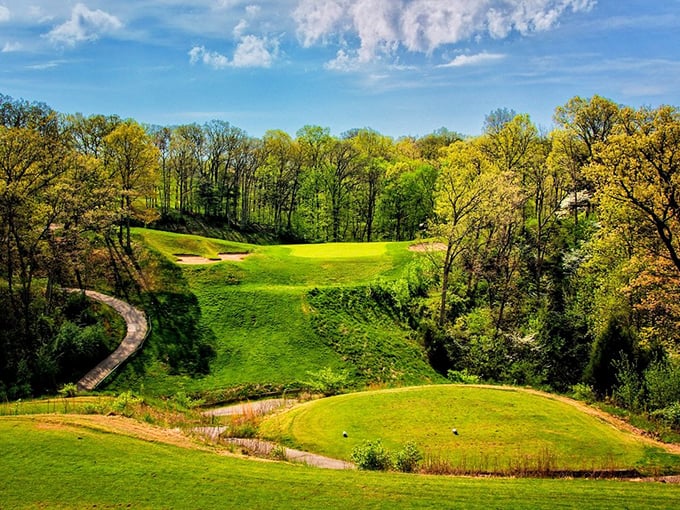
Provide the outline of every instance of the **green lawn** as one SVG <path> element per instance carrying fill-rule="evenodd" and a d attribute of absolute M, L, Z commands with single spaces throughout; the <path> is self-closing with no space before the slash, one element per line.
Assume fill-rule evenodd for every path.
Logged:
<path fill-rule="evenodd" d="M 334 472 L 300 466 L 235 459 L 215 453 L 142 440 L 95 427 L 70 423 L 65 416 L 63 423 L 45 422 L 39 417 L 2 417 L 0 421 L 0 508 L 15 509 L 53 508 L 73 509 L 86 508 L 260 509 L 265 508 L 290 509 L 406 509 L 455 508 L 476 509 L 503 508 L 552 509 L 556 508 L 639 509 L 671 509 L 680 507 L 680 485 L 608 481 L 460 478 L 374 473 L 354 471 Z"/>
<path fill-rule="evenodd" d="M 366 440 L 380 439 L 387 448 L 398 451 L 407 441 L 414 441 L 427 457 L 445 460 L 460 468 L 484 471 L 502 471 L 513 465 L 550 460 L 554 469 L 567 470 L 607 470 L 669 465 L 677 470 L 680 465 L 680 458 L 656 451 L 631 434 L 623 432 L 567 403 L 517 389 L 507 388 L 484 388 L 469 386 L 442 385 L 350 394 L 309 402 L 267 420 L 261 429 L 266 436 L 283 439 L 306 450 L 348 460 L 353 448 Z M 452 428 L 457 428 L 458 436 L 452 433 Z M 343 437 L 343 431 L 348 433 L 348 438 Z"/>
<path fill-rule="evenodd" d="M 156 324 L 147 347 L 149 352 L 123 371 L 111 385 L 112 389 L 141 388 L 158 394 L 171 394 L 177 391 L 203 392 L 249 384 L 284 386 L 306 380 L 309 372 L 325 367 L 348 371 L 352 382 L 361 383 L 379 380 L 393 384 L 426 383 L 441 379 L 428 364 L 421 347 L 411 338 L 412 332 L 386 310 L 375 307 L 360 314 L 332 299 L 310 298 L 312 290 L 355 289 L 381 278 L 395 279 L 414 258 L 406 243 L 346 243 L 315 245 L 257 246 L 135 228 L 134 237 L 180 274 L 171 281 L 181 283 L 188 300 L 195 300 L 196 333 L 210 340 L 215 352 L 206 377 L 189 377 L 166 369 L 163 361 L 166 343 L 173 333 L 161 330 L 170 321 L 178 319 L 174 310 Z M 250 256 L 240 262 L 226 261 L 214 264 L 190 265 L 174 265 L 176 252 L 214 257 L 221 252 L 250 252 Z M 373 301 L 361 297 L 361 305 L 368 305 Z"/>

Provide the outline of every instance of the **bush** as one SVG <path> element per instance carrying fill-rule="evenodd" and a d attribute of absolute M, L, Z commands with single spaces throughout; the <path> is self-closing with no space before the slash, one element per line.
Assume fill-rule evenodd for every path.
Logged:
<path fill-rule="evenodd" d="M 654 363 L 644 372 L 645 387 L 647 391 L 647 403 L 650 409 L 654 410 L 667 408 L 669 406 L 680 401 L 680 367 L 674 365 L 668 362 Z"/>
<path fill-rule="evenodd" d="M 413 472 L 417 470 L 419 464 L 422 460 L 423 456 L 414 442 L 409 442 L 404 445 L 403 449 L 397 452 L 394 456 L 394 468 L 399 471 L 404 472 Z"/>
<path fill-rule="evenodd" d="M 127 417 L 132 417 L 135 411 L 135 407 L 143 402 L 142 398 L 136 397 L 130 390 L 122 393 L 115 399 L 111 405 L 112 411 Z"/>
<path fill-rule="evenodd" d="M 463 369 L 462 371 L 449 369 L 447 373 L 447 377 L 451 382 L 459 384 L 477 384 L 481 382 L 480 377 L 476 375 L 468 373 L 467 369 Z"/>
<path fill-rule="evenodd" d="M 588 384 L 579 383 L 572 386 L 572 397 L 577 400 L 583 401 L 587 403 L 591 403 L 596 401 L 596 396 L 592 386 L 586 385 Z"/>
<path fill-rule="evenodd" d="M 384 448 L 380 439 L 373 441 L 366 441 L 362 444 L 355 447 L 352 452 L 351 459 L 356 465 L 359 470 L 377 470 L 384 471 L 389 470 L 392 466 L 392 461 L 388 450 Z"/>
<path fill-rule="evenodd" d="M 74 397 L 76 396 L 78 392 L 78 388 L 76 384 L 74 383 L 68 383 L 64 385 L 63 385 L 61 389 L 59 389 L 59 393 L 62 397 L 67 398 Z"/>
<path fill-rule="evenodd" d="M 349 377 L 347 371 L 335 372 L 331 367 L 327 367 L 315 372 L 310 372 L 306 373 L 312 378 L 310 380 L 305 382 L 305 386 L 311 391 L 321 393 L 325 396 L 337 395 L 343 391 L 347 384 Z"/>
<path fill-rule="evenodd" d="M 619 405 L 630 410 L 634 411 L 638 410 L 643 399 L 643 387 L 642 382 L 634 366 L 627 357 L 622 357 L 622 359 L 612 364 L 616 370 L 616 378 L 617 384 L 612 395 L 615 402 Z"/>
<path fill-rule="evenodd" d="M 277 445 L 272 448 L 272 449 L 270 453 L 270 457 L 275 460 L 284 461 L 288 460 L 286 452 L 286 448 L 281 445 Z"/>
<path fill-rule="evenodd" d="M 663 409 L 655 411 L 652 415 L 656 418 L 659 418 L 669 425 L 673 427 L 680 427 L 680 402 L 674 402 L 674 403 Z"/>

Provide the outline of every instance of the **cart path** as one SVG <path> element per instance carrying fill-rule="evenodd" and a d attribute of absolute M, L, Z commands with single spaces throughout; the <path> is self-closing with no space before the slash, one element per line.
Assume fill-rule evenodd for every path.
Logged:
<path fill-rule="evenodd" d="M 238 446 L 258 456 L 262 456 L 271 458 L 272 451 L 276 448 L 280 448 L 279 444 L 269 441 L 252 438 L 220 438 L 220 434 L 226 430 L 227 426 L 214 426 L 210 427 L 199 427 L 192 430 L 197 433 L 209 438 L 214 441 L 220 440 L 230 444 Z M 325 469 L 343 470 L 356 468 L 353 464 L 345 461 L 303 451 L 284 447 L 283 450 L 285 456 L 285 460 Z"/>
<path fill-rule="evenodd" d="M 92 290 L 84 290 L 87 297 L 110 306 L 120 314 L 126 322 L 127 330 L 126 335 L 116 350 L 107 357 L 85 375 L 77 384 L 79 390 L 89 391 L 94 389 L 105 379 L 122 363 L 141 347 L 146 337 L 148 330 L 148 323 L 144 312 L 119 299 Z M 82 292 L 78 289 L 67 289 L 71 292 Z"/>
<path fill-rule="evenodd" d="M 252 401 L 206 410 L 202 414 L 206 416 L 230 416 L 247 415 L 251 414 L 257 416 L 267 414 L 282 407 L 289 407 L 297 403 L 297 399 L 293 398 L 275 398 Z"/>

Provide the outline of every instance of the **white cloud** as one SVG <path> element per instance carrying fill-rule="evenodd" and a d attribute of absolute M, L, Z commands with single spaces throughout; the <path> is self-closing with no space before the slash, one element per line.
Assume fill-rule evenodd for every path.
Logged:
<path fill-rule="evenodd" d="M 37 71 L 52 69 L 60 66 L 68 62 L 64 60 L 54 60 L 40 64 L 30 65 L 26 66 L 26 69 Z"/>
<path fill-rule="evenodd" d="M 4 53 L 9 53 L 19 51 L 22 49 L 22 45 L 20 43 L 16 42 L 6 42 L 3 46 L 1 52 Z"/>
<path fill-rule="evenodd" d="M 225 56 L 216 52 L 209 51 L 203 46 L 196 46 L 189 51 L 190 63 L 193 64 L 200 62 L 216 69 L 222 69 L 229 66 L 229 59 Z"/>
<path fill-rule="evenodd" d="M 297 32 L 302 41 L 303 46 L 308 47 L 322 40 L 326 37 L 334 34 L 340 28 L 340 24 L 346 16 L 346 12 L 349 2 L 346 0 L 301 0 L 297 7 L 293 13 L 293 18 L 297 25 Z"/>
<path fill-rule="evenodd" d="M 73 7 L 70 19 L 62 24 L 55 27 L 46 35 L 51 42 L 58 44 L 64 44 L 68 46 L 72 46 L 80 42 L 96 40 L 102 35 L 111 33 L 122 28 L 123 24 L 118 18 L 102 10 L 91 10 L 82 3 L 78 3 Z"/>
<path fill-rule="evenodd" d="M 343 72 L 349 72 L 354 71 L 360 68 L 360 64 L 358 58 L 350 55 L 341 49 L 336 53 L 336 58 L 326 63 L 324 67 L 329 70 Z"/>
<path fill-rule="evenodd" d="M 258 5 L 248 5 L 245 10 L 246 10 L 247 15 L 251 16 L 252 17 L 258 15 L 261 11 L 261 7 Z"/>
<path fill-rule="evenodd" d="M 262 38 L 252 35 L 243 36 L 237 46 L 231 61 L 228 57 L 217 52 L 209 51 L 203 46 L 195 46 L 188 53 L 191 64 L 202 63 L 215 69 L 223 69 L 228 67 L 239 68 L 255 67 L 266 68 L 270 67 L 274 61 L 278 56 L 279 46 L 278 41 L 273 41 L 266 38 Z"/>
<path fill-rule="evenodd" d="M 504 59 L 506 56 L 502 54 L 498 54 L 484 52 L 472 55 L 460 55 L 456 57 L 449 63 L 438 66 L 439 67 L 459 67 L 482 64 L 484 63 L 496 61 Z"/>
<path fill-rule="evenodd" d="M 4 5 L 0 5 L 0 22 L 6 22 L 10 20 L 11 16 L 10 10 L 6 7 Z"/>
<path fill-rule="evenodd" d="M 278 53 L 278 42 L 269 40 L 265 38 L 260 38 L 253 35 L 248 35 L 243 37 L 234 54 L 232 65 L 235 67 L 270 67 Z"/>
<path fill-rule="evenodd" d="M 248 27 L 248 23 L 245 19 L 241 19 L 238 24 L 234 27 L 233 32 L 236 37 L 241 37 L 243 33 Z"/>
<path fill-rule="evenodd" d="M 555 27 L 566 12 L 587 12 L 595 5 L 596 0 L 429 0 L 300 0 L 293 14 L 297 27 L 298 38 L 305 47 L 334 41 L 344 49 L 356 49 L 359 61 L 364 62 L 392 54 L 401 47 L 409 51 L 429 54 L 440 48 L 475 38 L 486 37 L 502 39 L 514 32 L 526 35 L 535 32 L 545 31 Z M 347 44 L 353 40 L 358 40 L 358 44 Z"/>

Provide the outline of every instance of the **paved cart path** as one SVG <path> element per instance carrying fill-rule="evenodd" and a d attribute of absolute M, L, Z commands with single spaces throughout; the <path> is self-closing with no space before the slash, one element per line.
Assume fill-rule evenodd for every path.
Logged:
<path fill-rule="evenodd" d="M 86 290 L 85 294 L 90 298 L 105 304 L 113 308 L 124 318 L 127 328 L 126 335 L 116 350 L 85 375 L 77 384 L 79 390 L 89 391 L 95 389 L 109 374 L 142 346 L 148 331 L 148 323 L 144 312 L 119 299 L 94 291 Z M 72 292 L 82 292 L 77 289 L 68 289 Z"/>

